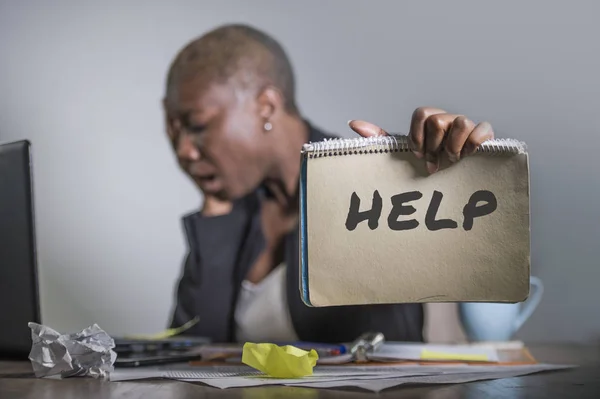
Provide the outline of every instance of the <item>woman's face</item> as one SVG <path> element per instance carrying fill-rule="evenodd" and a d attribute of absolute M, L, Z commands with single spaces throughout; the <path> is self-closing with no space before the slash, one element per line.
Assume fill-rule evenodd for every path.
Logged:
<path fill-rule="evenodd" d="M 204 194 L 230 200 L 241 197 L 256 189 L 265 178 L 272 158 L 268 150 L 269 146 L 264 144 L 264 120 L 260 116 L 256 96 L 241 92 L 230 85 L 222 84 L 205 85 L 189 83 L 180 85 L 174 97 L 165 104 L 167 121 L 167 131 L 182 170 L 191 177 Z"/>

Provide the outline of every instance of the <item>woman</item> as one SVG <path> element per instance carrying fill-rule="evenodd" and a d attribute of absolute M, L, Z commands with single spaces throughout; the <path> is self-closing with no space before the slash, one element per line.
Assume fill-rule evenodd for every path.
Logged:
<path fill-rule="evenodd" d="M 167 131 L 182 170 L 193 180 L 204 196 L 202 209 L 183 218 L 189 250 L 177 292 L 177 302 L 171 326 L 178 326 L 198 316 L 200 322 L 187 332 L 208 337 L 217 342 L 244 341 L 276 342 L 297 340 L 327 342 L 349 342 L 366 331 L 380 331 L 390 340 L 423 341 L 423 310 L 420 304 L 308 308 L 300 299 L 298 276 L 298 199 L 299 157 L 302 144 L 333 137 L 317 128 L 301 115 L 295 100 L 295 84 L 292 68 L 284 51 L 276 41 L 264 33 L 245 25 L 227 25 L 218 28 L 191 42 L 177 55 L 169 70 L 164 105 Z M 439 157 L 445 152 L 452 162 L 473 153 L 482 142 L 493 137 L 491 126 L 485 122 L 477 125 L 463 116 L 450 114 L 436 108 L 419 108 L 414 112 L 410 128 L 411 145 L 414 155 L 425 162 L 430 173 L 436 173 Z M 350 121 L 350 127 L 362 136 L 386 135 L 380 127 L 364 121 Z"/>

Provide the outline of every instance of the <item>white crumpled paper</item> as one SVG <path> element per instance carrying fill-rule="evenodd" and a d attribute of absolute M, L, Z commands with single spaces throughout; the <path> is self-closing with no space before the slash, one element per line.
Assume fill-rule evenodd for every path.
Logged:
<path fill-rule="evenodd" d="M 62 334 L 46 326 L 31 322 L 27 324 L 32 332 L 32 347 L 29 355 L 36 377 L 45 377 L 60 374 L 63 378 L 73 376 L 89 376 L 106 379 L 114 369 L 114 364 L 117 354 L 112 350 L 115 346 L 114 340 L 96 324 L 94 324 L 79 332 L 71 334 Z"/>

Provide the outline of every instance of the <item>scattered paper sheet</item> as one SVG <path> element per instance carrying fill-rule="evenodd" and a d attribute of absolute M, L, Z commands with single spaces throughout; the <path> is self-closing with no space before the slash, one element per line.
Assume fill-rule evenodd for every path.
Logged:
<path fill-rule="evenodd" d="M 557 370 L 575 367 L 571 365 L 559 365 L 540 364 L 529 366 L 499 366 L 505 370 L 485 370 L 473 372 L 473 370 L 461 372 L 435 374 L 420 376 L 399 377 L 363 380 L 355 379 L 351 381 L 322 381 L 291 383 L 285 384 L 287 386 L 307 387 L 318 388 L 330 388 L 351 387 L 365 389 L 376 393 L 384 390 L 406 384 L 441 384 L 464 383 L 477 381 L 510 378 L 546 371 Z M 210 385 L 209 381 L 204 383 Z"/>
<path fill-rule="evenodd" d="M 121 369 L 117 368 L 110 376 L 110 381 L 121 381 L 154 378 L 167 378 L 190 381 L 200 379 L 216 379 L 249 378 L 253 380 L 268 380 L 280 385 L 283 379 L 269 378 L 263 373 L 248 366 L 241 366 L 231 365 L 219 367 L 220 366 L 192 366 L 185 364 L 179 365 L 167 365 L 158 367 L 133 369 L 127 368 Z M 385 375 L 404 374 L 405 370 L 392 367 L 382 366 L 345 366 L 341 367 L 331 366 L 317 366 L 312 376 L 303 377 L 302 380 L 330 377 L 336 378 L 365 376 L 374 377 Z M 296 381 L 300 379 L 288 379 L 294 381 Z M 422 369 L 418 373 L 423 374 Z M 409 370 L 410 374 L 415 371 Z"/>
<path fill-rule="evenodd" d="M 461 365 L 423 366 L 315 366 L 313 375 L 294 379 L 286 379 L 270 378 L 252 368 L 243 366 L 230 366 L 216 367 L 179 365 L 135 370 L 129 369 L 117 369 L 110 376 L 110 381 L 120 381 L 159 378 L 166 378 L 189 382 L 196 382 L 222 389 L 240 387 L 249 387 L 275 385 L 320 388 L 355 387 L 375 392 L 404 384 L 427 384 L 460 383 L 491 379 L 508 378 L 540 372 L 575 367 L 571 365 L 537 364 L 521 366 L 483 366 Z"/>
<path fill-rule="evenodd" d="M 192 379 L 182 379 L 179 381 L 194 382 L 199 382 L 217 388 L 223 389 L 241 387 L 253 387 L 275 385 L 310 387 L 312 383 L 329 384 L 333 387 L 350 386 L 358 382 L 365 382 L 379 380 L 379 379 L 386 380 L 405 377 L 427 376 L 427 374 L 406 372 L 408 373 L 377 374 L 349 376 L 345 375 L 333 376 L 314 376 L 297 379 L 282 379 L 258 377 L 235 378 L 213 378 L 204 380 Z"/>

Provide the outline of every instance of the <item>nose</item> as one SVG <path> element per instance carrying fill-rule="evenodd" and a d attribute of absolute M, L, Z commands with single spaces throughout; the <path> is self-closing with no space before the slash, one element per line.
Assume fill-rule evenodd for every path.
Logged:
<path fill-rule="evenodd" d="M 196 145 L 195 145 L 194 141 L 190 135 L 183 131 L 181 131 L 179 139 L 177 145 L 177 158 L 184 159 L 190 161 L 197 161 L 200 159 L 201 155 L 200 151 Z"/>

